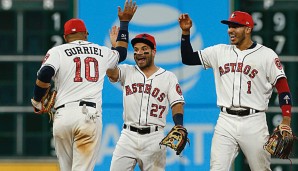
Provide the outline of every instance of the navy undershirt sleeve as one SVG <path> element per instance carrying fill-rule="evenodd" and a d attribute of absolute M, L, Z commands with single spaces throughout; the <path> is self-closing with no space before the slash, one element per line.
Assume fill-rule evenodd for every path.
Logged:
<path fill-rule="evenodd" d="M 200 65 L 202 64 L 199 57 L 198 53 L 193 51 L 193 49 L 190 42 L 190 35 L 182 35 L 181 42 L 181 51 L 182 63 L 188 65 Z"/>
<path fill-rule="evenodd" d="M 45 83 L 50 83 L 53 76 L 54 76 L 55 72 L 55 70 L 50 66 L 45 66 L 43 67 L 42 67 L 38 73 L 38 74 L 37 78 L 41 81 Z"/>
<path fill-rule="evenodd" d="M 49 83 L 51 82 L 51 78 L 54 76 L 55 72 L 53 68 L 49 66 L 45 66 L 43 67 L 42 67 L 38 73 L 38 77 L 37 75 L 38 80 L 39 80 L 45 83 Z M 39 101 L 41 101 L 42 97 L 45 95 L 47 88 L 43 88 L 38 86 L 38 85 L 35 84 L 33 94 L 34 92 L 34 100 Z"/>
<path fill-rule="evenodd" d="M 111 47 L 112 50 L 117 50 L 119 54 L 120 58 L 119 56 L 119 62 L 117 63 L 119 63 L 125 60 L 127 56 L 127 48 L 119 46 L 117 47 Z"/>

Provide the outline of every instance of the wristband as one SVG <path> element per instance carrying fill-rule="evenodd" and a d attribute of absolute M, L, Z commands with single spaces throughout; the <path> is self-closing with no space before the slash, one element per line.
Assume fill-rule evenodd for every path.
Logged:
<path fill-rule="evenodd" d="M 183 114 L 181 113 L 177 113 L 173 115 L 173 120 L 175 124 L 175 125 L 179 125 L 183 126 Z"/>
<path fill-rule="evenodd" d="M 119 31 L 116 41 L 123 41 L 128 43 L 129 35 L 128 36 L 128 31 L 126 30 L 119 30 Z"/>
<path fill-rule="evenodd" d="M 190 41 L 190 35 L 183 35 L 182 33 L 181 40 L 182 41 Z"/>
<path fill-rule="evenodd" d="M 47 90 L 47 88 L 42 88 L 35 84 L 34 89 L 34 95 L 33 99 L 38 102 L 40 102 L 42 98 L 45 94 Z"/>
<path fill-rule="evenodd" d="M 128 43 L 129 37 L 128 30 L 128 26 L 129 22 L 127 21 L 120 21 L 120 28 L 116 41 L 123 41 Z"/>
<path fill-rule="evenodd" d="M 292 105 L 291 94 L 288 92 L 282 92 L 284 93 L 280 93 L 279 96 L 279 103 L 280 107 L 284 105 Z"/>
<path fill-rule="evenodd" d="M 128 31 L 128 26 L 129 22 L 127 21 L 120 21 L 120 30 L 123 30 Z"/>

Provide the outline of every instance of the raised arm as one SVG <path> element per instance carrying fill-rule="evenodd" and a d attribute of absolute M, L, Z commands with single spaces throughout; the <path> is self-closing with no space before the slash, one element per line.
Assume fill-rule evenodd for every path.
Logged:
<path fill-rule="evenodd" d="M 180 27 L 182 31 L 182 35 L 190 35 L 190 30 L 192 26 L 192 21 L 190 17 L 186 12 L 185 14 L 181 14 L 178 19 L 180 26 Z"/>
<path fill-rule="evenodd" d="M 110 31 L 109 33 L 110 39 L 110 43 L 111 41 L 112 47 L 117 47 L 116 46 L 117 42 L 116 40 L 118 36 L 120 28 L 121 27 L 113 26 Z M 111 82 L 117 82 L 119 77 L 119 74 L 118 67 L 116 67 L 112 69 L 108 69 L 106 73 L 109 78 Z M 117 48 L 113 48 L 115 49 Z"/>
<path fill-rule="evenodd" d="M 197 52 L 194 52 L 192 46 L 190 42 L 190 30 L 192 26 L 192 21 L 188 14 L 181 14 L 178 19 L 179 24 L 182 31 L 181 44 L 181 51 L 182 63 L 188 65 L 201 65 L 201 62 Z"/>
<path fill-rule="evenodd" d="M 115 26 L 114 26 L 110 29 L 109 33 L 110 41 L 113 48 L 117 47 L 116 46 L 117 40 L 116 42 L 117 39 L 120 28 L 121 27 Z"/>
<path fill-rule="evenodd" d="M 127 55 L 127 50 L 129 38 L 128 27 L 130 21 L 133 17 L 137 9 L 137 7 L 136 2 L 132 2 L 132 0 L 128 1 L 128 0 L 125 1 L 123 12 L 120 6 L 118 6 L 118 17 L 120 21 L 120 28 L 119 32 L 117 36 L 115 47 L 113 46 L 119 53 L 120 55 L 119 63 L 125 60 Z"/>

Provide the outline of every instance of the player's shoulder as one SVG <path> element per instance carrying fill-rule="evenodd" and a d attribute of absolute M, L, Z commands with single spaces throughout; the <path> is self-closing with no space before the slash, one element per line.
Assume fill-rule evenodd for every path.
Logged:
<path fill-rule="evenodd" d="M 210 46 L 207 48 L 210 48 L 218 50 L 228 50 L 233 49 L 233 46 L 228 44 L 217 44 L 215 45 Z"/>
<path fill-rule="evenodd" d="M 64 44 L 58 45 L 53 47 L 49 49 L 47 53 L 50 54 L 55 54 L 55 56 L 58 56 L 64 52 L 65 50 L 73 47 L 73 45 L 68 44 L 70 43 L 66 43 Z"/>
<path fill-rule="evenodd" d="M 228 44 L 220 44 L 216 45 L 217 47 L 218 48 L 225 49 L 226 50 L 230 50 L 234 48 L 234 45 Z"/>
<path fill-rule="evenodd" d="M 51 53 L 49 54 L 55 53 L 59 53 L 60 50 L 61 52 L 61 48 L 66 44 L 60 44 L 62 45 L 58 45 L 53 47 L 49 49 L 47 53 Z"/>
<path fill-rule="evenodd" d="M 175 75 L 172 71 L 168 70 L 165 69 L 160 67 L 159 70 L 160 72 L 168 75 Z"/>
<path fill-rule="evenodd" d="M 213 45 L 214 47 L 221 48 L 230 48 L 233 46 L 229 44 L 225 44 L 221 43 L 219 44 Z"/>
<path fill-rule="evenodd" d="M 61 49 L 66 49 L 72 46 L 72 45 L 68 43 L 64 43 L 66 44 L 62 44 L 57 46 L 52 47 L 52 49 L 58 50 Z"/>
<path fill-rule="evenodd" d="M 174 78 L 172 77 L 176 78 L 176 76 L 173 72 L 160 67 L 158 71 L 158 75 L 159 74 L 167 78 Z"/>
<path fill-rule="evenodd" d="M 119 68 L 122 70 L 136 70 L 136 67 L 134 65 L 124 64 L 119 64 L 118 67 Z"/>
<path fill-rule="evenodd" d="M 112 50 L 112 49 L 106 46 L 95 43 L 92 43 L 92 45 L 98 47 L 98 48 L 104 50 L 102 49 L 107 50 L 113 51 Z"/>
<path fill-rule="evenodd" d="M 264 54 L 264 56 L 273 57 L 277 57 L 278 56 L 274 50 L 264 45 L 260 44 L 257 43 L 257 46 L 255 48 L 259 50 L 260 52 Z"/>

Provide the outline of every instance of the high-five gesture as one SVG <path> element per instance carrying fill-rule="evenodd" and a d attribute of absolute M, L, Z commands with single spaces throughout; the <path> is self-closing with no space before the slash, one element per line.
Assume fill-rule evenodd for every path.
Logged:
<path fill-rule="evenodd" d="M 185 35 L 189 35 L 190 33 L 190 29 L 192 26 L 192 21 L 188 14 L 181 14 L 178 19 L 179 25 L 180 23 L 180 27 L 182 30 L 182 34 Z"/>
<path fill-rule="evenodd" d="M 137 9 L 137 7 L 136 2 L 132 2 L 132 0 L 126 0 L 125 2 L 123 12 L 120 6 L 118 6 L 118 16 L 120 21 L 127 21 L 129 22 L 132 18 Z"/>
<path fill-rule="evenodd" d="M 112 47 L 116 47 L 116 42 L 120 28 L 121 27 L 115 26 L 113 26 L 110 30 L 109 34 L 110 38 L 110 40 Z"/>
<path fill-rule="evenodd" d="M 137 7 L 136 2 L 132 2 L 132 0 L 126 0 L 125 2 L 123 12 L 120 6 L 118 6 L 118 17 L 120 21 L 120 27 L 118 28 L 114 26 L 111 31 L 110 34 L 112 46 L 119 52 L 120 56 L 119 63 L 125 60 L 126 59 L 129 36 L 128 27 L 130 21 L 133 17 L 137 9 Z M 116 43 L 115 41 L 115 37 L 117 33 Z"/>

